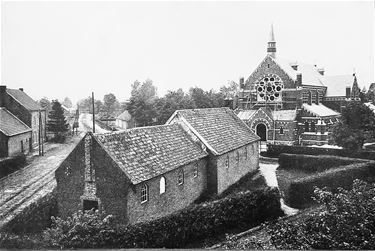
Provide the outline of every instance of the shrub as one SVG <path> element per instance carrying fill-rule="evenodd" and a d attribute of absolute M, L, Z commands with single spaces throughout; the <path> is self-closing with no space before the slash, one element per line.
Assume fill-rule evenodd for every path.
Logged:
<path fill-rule="evenodd" d="M 354 164 L 334 169 L 328 170 L 324 172 L 317 173 L 309 176 L 292 181 L 289 188 L 289 198 L 288 202 L 291 207 L 301 208 L 313 202 L 312 197 L 314 193 L 314 187 L 328 187 L 332 189 L 335 189 L 339 187 L 350 188 L 351 185 L 354 179 L 358 179 L 359 178 L 364 179 L 374 177 L 375 171 L 375 162 L 366 163 Z"/>
<path fill-rule="evenodd" d="M 296 169 L 304 171 L 311 173 L 312 172 L 321 172 L 329 169 L 356 163 L 362 162 L 366 162 L 366 160 L 341 157 L 325 155 L 316 156 L 312 155 L 296 154 L 280 154 L 279 161 L 279 168 L 287 170 L 290 169 Z"/>
<path fill-rule="evenodd" d="M 353 151 L 342 149 L 325 148 L 319 147 L 313 147 L 295 146 L 277 145 L 273 145 L 269 144 L 267 147 L 267 151 L 265 155 L 269 157 L 279 157 L 281 153 L 297 154 L 320 155 L 331 155 L 363 159 L 375 160 L 375 151 Z"/>
<path fill-rule="evenodd" d="M 375 185 L 363 182 L 359 180 L 355 180 L 351 190 L 338 189 L 338 193 L 333 193 L 325 189 L 315 189 L 314 193 L 316 201 L 321 204 L 323 208 L 309 215 L 306 220 L 292 221 L 281 221 L 274 224 L 269 224 L 267 230 L 271 237 L 271 240 L 276 249 L 373 249 L 375 245 Z"/>
<path fill-rule="evenodd" d="M 66 220 L 56 219 L 53 227 L 45 232 L 45 240 L 54 247 L 67 248 L 100 248 L 104 247 L 109 248 L 159 248 L 163 247 L 172 248 L 183 247 L 190 242 L 199 240 L 225 232 L 231 229 L 235 229 L 254 226 L 270 219 L 274 219 L 283 214 L 280 208 L 280 197 L 277 188 L 267 188 L 267 189 L 250 192 L 239 193 L 223 199 L 198 205 L 193 205 L 187 208 L 165 217 L 150 221 L 127 226 L 121 226 L 115 229 L 110 224 L 109 220 L 104 220 L 104 215 L 97 213 L 92 213 L 87 216 L 81 212 Z"/>
<path fill-rule="evenodd" d="M 42 241 L 40 239 L 35 236 L 21 235 L 12 234 L 10 233 L 0 232 L 0 248 L 11 249 L 40 249 L 43 245 Z"/>
<path fill-rule="evenodd" d="M 20 154 L 20 155 L 14 157 L 10 157 L 2 160 L 0 162 L 0 178 L 4 177 L 16 171 L 24 166 L 26 162 L 26 157 L 24 154 Z"/>

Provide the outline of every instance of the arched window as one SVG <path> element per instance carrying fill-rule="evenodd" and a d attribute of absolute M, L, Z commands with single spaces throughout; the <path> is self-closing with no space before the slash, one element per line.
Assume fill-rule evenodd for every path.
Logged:
<path fill-rule="evenodd" d="M 284 130 L 282 126 L 281 126 L 279 130 L 279 134 L 284 134 Z"/>
<path fill-rule="evenodd" d="M 178 176 L 178 185 L 182 185 L 184 182 L 184 174 L 182 168 L 180 171 L 179 169 Z"/>
<path fill-rule="evenodd" d="M 193 176 L 194 178 L 198 177 L 198 163 L 195 163 Z"/>
<path fill-rule="evenodd" d="M 229 168 L 229 152 L 225 161 L 225 167 L 228 168 Z"/>
<path fill-rule="evenodd" d="M 141 188 L 141 203 L 147 202 L 148 198 L 148 188 L 147 184 L 143 184 Z"/>
<path fill-rule="evenodd" d="M 160 194 L 161 194 L 165 193 L 166 189 L 166 182 L 164 177 L 161 177 L 160 180 Z"/>
<path fill-rule="evenodd" d="M 309 123 L 307 122 L 305 122 L 305 132 L 309 132 Z"/>
<path fill-rule="evenodd" d="M 315 132 L 316 128 L 315 130 L 315 123 L 313 122 L 311 122 L 311 132 Z"/>

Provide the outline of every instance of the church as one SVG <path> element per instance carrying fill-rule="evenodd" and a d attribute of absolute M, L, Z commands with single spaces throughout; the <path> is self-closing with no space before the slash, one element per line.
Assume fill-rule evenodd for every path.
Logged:
<path fill-rule="evenodd" d="M 332 76 L 326 76 L 324 68 L 313 65 L 277 57 L 276 42 L 272 26 L 267 47 L 267 54 L 257 67 L 246 80 L 240 78 L 240 90 L 238 96 L 238 115 L 261 139 L 263 146 L 267 144 L 300 145 L 323 145 L 328 144 L 328 137 L 331 127 L 340 120 L 340 111 L 346 106 L 347 102 L 359 101 L 361 93 L 355 74 Z"/>

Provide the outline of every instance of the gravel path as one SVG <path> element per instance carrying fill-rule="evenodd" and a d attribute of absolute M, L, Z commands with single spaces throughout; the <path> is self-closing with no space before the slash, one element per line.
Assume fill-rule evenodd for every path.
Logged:
<path fill-rule="evenodd" d="M 65 144 L 50 144 L 44 156 L 35 156 L 28 165 L 18 171 L 0 179 L 0 227 L 11 219 L 26 207 L 39 198 L 44 196 L 53 190 L 56 184 L 54 173 L 61 163 L 75 147 L 83 135 L 68 139 Z"/>

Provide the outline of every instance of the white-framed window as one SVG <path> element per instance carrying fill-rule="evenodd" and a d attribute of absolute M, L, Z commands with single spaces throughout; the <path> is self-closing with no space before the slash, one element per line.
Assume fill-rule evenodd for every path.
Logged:
<path fill-rule="evenodd" d="M 284 128 L 281 126 L 279 129 L 279 134 L 282 134 L 280 135 L 284 134 Z"/>
<path fill-rule="evenodd" d="M 194 168 L 193 176 L 194 178 L 198 177 L 198 163 L 195 163 Z"/>
<path fill-rule="evenodd" d="M 166 189 L 166 181 L 164 177 L 161 177 L 160 180 L 160 194 L 161 194 L 165 193 Z"/>
<path fill-rule="evenodd" d="M 141 188 L 141 203 L 147 202 L 148 200 L 148 188 L 147 184 L 143 184 Z"/>
<path fill-rule="evenodd" d="M 229 168 L 229 152 L 228 154 L 225 161 L 225 167 L 228 168 Z"/>
<path fill-rule="evenodd" d="M 182 168 L 180 171 L 179 169 L 178 176 L 178 185 L 182 185 L 184 182 L 184 174 Z"/>

